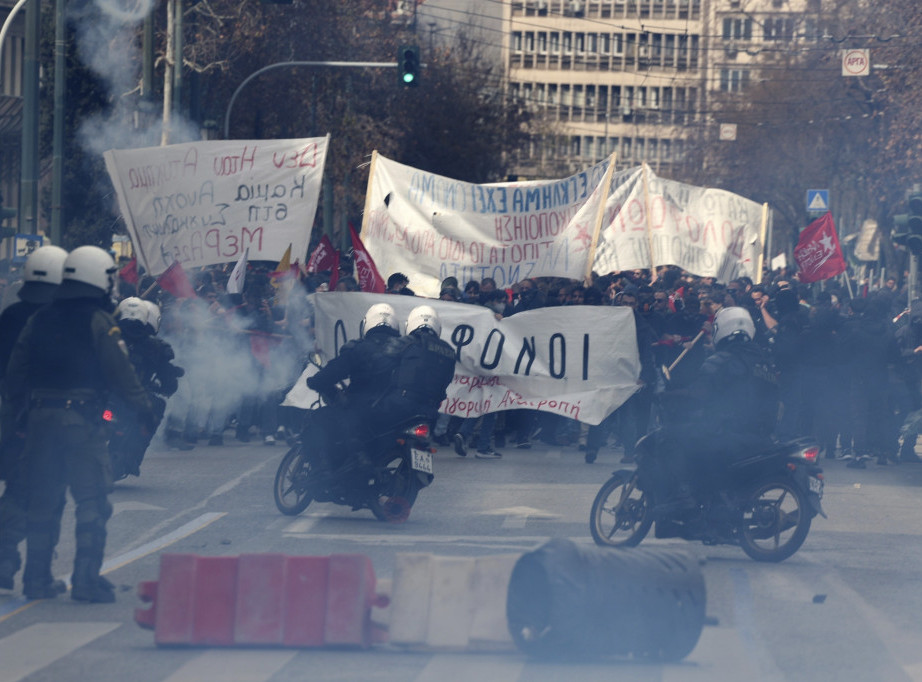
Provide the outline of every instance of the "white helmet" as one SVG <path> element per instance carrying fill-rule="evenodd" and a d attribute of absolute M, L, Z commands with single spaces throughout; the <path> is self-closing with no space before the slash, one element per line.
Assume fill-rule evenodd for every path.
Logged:
<path fill-rule="evenodd" d="M 116 310 L 116 317 L 120 320 L 131 320 L 146 324 L 148 323 L 148 310 L 143 300 L 137 297 L 128 297 L 119 303 Z"/>
<path fill-rule="evenodd" d="M 363 319 L 362 326 L 363 334 L 376 327 L 383 326 L 387 326 L 399 333 L 399 327 L 394 309 L 391 305 L 384 303 L 380 303 L 371 306 L 367 311 Z"/>
<path fill-rule="evenodd" d="M 47 245 L 39 248 L 30 254 L 26 260 L 24 270 L 24 282 L 39 282 L 57 285 L 61 283 L 62 279 L 64 263 L 67 256 L 67 251 L 60 247 L 52 245 Z"/>
<path fill-rule="evenodd" d="M 725 340 L 745 335 L 746 340 L 752 340 L 755 335 L 755 327 L 752 319 L 747 310 L 741 307 L 725 307 L 718 311 L 715 317 L 713 327 L 713 339 L 715 346 L 719 346 Z"/>
<path fill-rule="evenodd" d="M 62 282 L 63 266 L 68 254 L 64 249 L 57 246 L 49 245 L 40 247 L 27 257 L 24 269 L 23 284 L 18 293 L 19 298 L 25 302 L 40 304 L 50 302 L 55 289 Z"/>
<path fill-rule="evenodd" d="M 154 334 L 159 332 L 161 321 L 161 310 L 159 305 L 152 301 L 146 300 L 141 300 L 147 309 L 148 314 L 147 323 L 152 329 Z"/>
<path fill-rule="evenodd" d="M 104 250 L 95 246 L 82 246 L 73 250 L 67 257 L 64 262 L 62 282 L 55 297 L 65 298 L 93 297 L 111 294 L 115 286 L 115 274 L 117 269 L 111 256 Z"/>
<path fill-rule="evenodd" d="M 441 334 L 441 322 L 435 309 L 428 305 L 422 305 L 413 309 L 408 316 L 406 326 L 406 333 L 409 334 L 420 329 L 429 329 L 437 335 Z"/>

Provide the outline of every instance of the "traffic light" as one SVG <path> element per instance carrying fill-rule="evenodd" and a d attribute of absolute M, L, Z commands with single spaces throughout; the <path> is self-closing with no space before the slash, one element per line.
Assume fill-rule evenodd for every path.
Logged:
<path fill-rule="evenodd" d="M 906 246 L 913 255 L 922 255 L 922 193 L 914 192 L 908 196 L 908 202 L 909 214 L 894 215 L 894 225 L 895 231 L 892 237 L 894 243 Z"/>
<path fill-rule="evenodd" d="M 414 87 L 418 86 L 420 75 L 420 68 L 419 47 L 416 45 L 401 45 L 398 50 L 397 61 L 399 81 L 402 85 L 409 87 Z"/>

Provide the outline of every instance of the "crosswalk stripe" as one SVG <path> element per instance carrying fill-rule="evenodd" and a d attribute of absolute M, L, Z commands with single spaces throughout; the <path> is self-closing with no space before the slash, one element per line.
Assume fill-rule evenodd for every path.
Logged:
<path fill-rule="evenodd" d="M 254 650 L 236 651 L 224 649 L 207 651 L 183 665 L 162 682 L 201 682 L 205 680 L 220 680 L 224 682 L 265 682 L 286 665 L 297 655 L 298 651 L 266 651 Z"/>
<path fill-rule="evenodd" d="M 436 654 L 431 659 L 414 682 L 467 682 L 471 680 L 490 680 L 490 682 L 515 682 L 519 677 L 525 664 L 519 657 L 485 655 Z"/>
<path fill-rule="evenodd" d="M 17 682 L 83 646 L 119 627 L 122 623 L 104 622 L 72 622 L 70 623 L 37 623 L 0 640 L 0 682 Z"/>

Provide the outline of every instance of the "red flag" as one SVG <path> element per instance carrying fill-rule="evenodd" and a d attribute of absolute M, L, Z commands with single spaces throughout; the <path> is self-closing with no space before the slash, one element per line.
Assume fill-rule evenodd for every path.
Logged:
<path fill-rule="evenodd" d="M 327 235 L 323 235 L 319 243 L 310 256 L 306 268 L 308 273 L 331 270 L 338 264 L 338 259 L 336 255 L 336 251 L 329 239 Z"/>
<path fill-rule="evenodd" d="M 387 290 L 385 282 L 379 273 L 371 257 L 368 253 L 353 226 L 349 223 L 349 229 L 353 247 L 353 256 L 358 277 L 358 281 L 361 291 L 373 293 L 383 293 Z"/>
<path fill-rule="evenodd" d="M 124 267 L 119 270 L 119 277 L 126 282 L 137 287 L 139 281 L 139 277 L 137 269 L 137 260 L 134 256 Z"/>
<path fill-rule="evenodd" d="M 811 223 L 802 232 L 798 243 L 794 250 L 794 257 L 799 269 L 798 280 L 804 283 L 809 283 L 829 279 L 838 275 L 846 270 L 846 263 L 842 253 L 831 212 L 827 213 Z"/>
<path fill-rule="evenodd" d="M 156 279 L 159 286 L 173 295 L 178 298 L 194 298 L 196 295 L 192 285 L 186 273 L 176 260 Z"/>

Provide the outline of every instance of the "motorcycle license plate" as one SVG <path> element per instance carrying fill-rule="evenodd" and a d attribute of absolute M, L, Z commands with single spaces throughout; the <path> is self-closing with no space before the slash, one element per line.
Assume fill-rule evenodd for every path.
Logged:
<path fill-rule="evenodd" d="M 432 458 L 431 454 L 428 451 L 416 449 L 411 449 L 411 465 L 414 470 L 420 471 L 431 474 L 433 473 Z"/>
<path fill-rule="evenodd" d="M 823 493 L 824 485 L 823 481 L 811 476 L 808 480 L 809 486 L 810 491 L 822 497 Z"/>

